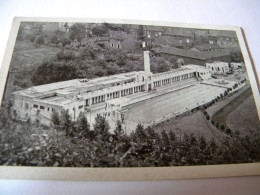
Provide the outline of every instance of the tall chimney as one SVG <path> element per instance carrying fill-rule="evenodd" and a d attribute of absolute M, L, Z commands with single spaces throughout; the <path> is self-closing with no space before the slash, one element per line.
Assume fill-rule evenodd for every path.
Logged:
<path fill-rule="evenodd" d="M 149 51 L 144 51 L 144 70 L 146 73 L 150 73 L 150 60 Z"/>

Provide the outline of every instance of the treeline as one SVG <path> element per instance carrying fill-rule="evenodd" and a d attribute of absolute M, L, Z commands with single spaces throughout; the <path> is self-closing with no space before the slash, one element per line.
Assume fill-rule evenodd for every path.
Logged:
<path fill-rule="evenodd" d="M 43 44 L 50 45 L 55 45 L 60 47 L 60 51 L 50 60 L 45 60 L 36 67 L 27 67 L 24 71 L 23 69 L 15 72 L 14 89 L 24 89 L 33 86 L 80 78 L 85 78 L 90 79 L 98 77 L 107 76 L 116 74 L 144 70 L 142 48 L 136 48 L 130 51 L 122 49 L 118 49 L 107 47 L 95 41 L 92 37 L 109 37 L 109 32 L 114 31 L 119 31 L 126 32 L 128 28 L 116 26 L 109 24 L 103 24 L 92 27 L 92 32 L 90 35 L 86 30 L 84 24 L 76 23 L 71 26 L 69 32 L 65 33 L 60 31 L 51 34 L 43 31 L 42 27 L 39 27 L 38 31 L 24 35 L 25 38 L 20 40 L 26 40 L 33 43 L 39 47 Z M 173 63 L 166 60 L 160 57 L 156 57 L 151 54 L 151 70 L 155 73 L 167 71 L 171 69 Z M 18 34 L 19 40 L 23 35 L 23 31 L 21 27 Z M 23 79 L 24 75 L 24 72 L 29 72 L 29 79 Z M 141 28 L 138 32 L 143 31 Z"/>
<path fill-rule="evenodd" d="M 203 137 L 197 137 L 192 134 L 185 134 L 181 137 L 177 137 L 173 130 L 167 133 L 163 130 L 158 134 L 152 127 L 145 129 L 140 123 L 136 128 L 134 132 L 129 135 L 125 134 L 121 124 L 118 120 L 116 127 L 112 134 L 108 122 L 104 117 L 99 115 L 96 117 L 93 130 L 89 130 L 89 124 L 85 116 L 81 114 L 77 121 L 73 122 L 67 111 L 63 111 L 59 114 L 54 112 L 52 118 L 52 127 L 44 131 L 41 126 L 34 124 L 16 122 L 14 113 L 10 112 L 10 105 L 1 111 L 1 120 L 0 160 L 2 165 L 46 166 L 79 167 L 133 167 L 168 166 L 199 165 L 222 164 L 256 162 L 260 161 L 260 137 L 256 135 L 251 138 L 234 135 L 233 139 L 227 138 L 219 143 L 214 140 L 208 141 Z"/>
<path fill-rule="evenodd" d="M 143 69 L 142 62 L 139 57 L 132 56 L 123 51 L 107 50 L 101 54 L 90 47 L 85 47 L 77 52 L 69 50 L 63 50 L 57 53 L 56 57 L 49 61 L 45 62 L 37 68 L 31 79 L 34 85 L 38 85 L 61 81 L 80 78 L 86 78 L 91 79 L 97 77 L 107 76 L 116 74 L 121 73 L 133 71 L 138 71 Z"/>
<path fill-rule="evenodd" d="M 47 61 L 40 65 L 32 75 L 31 80 L 34 85 L 39 85 L 56 82 L 80 78 L 86 78 L 91 79 L 97 77 L 107 76 L 116 74 L 143 70 L 143 56 L 141 55 L 137 56 L 120 50 L 108 50 L 104 51 L 100 54 L 90 47 L 84 47 L 76 53 L 76 52 L 69 50 L 63 50 L 57 53 L 56 57 L 49 61 Z M 154 73 L 160 72 L 169 71 L 171 66 L 169 62 L 162 58 L 152 57 L 151 60 L 151 68 Z"/>

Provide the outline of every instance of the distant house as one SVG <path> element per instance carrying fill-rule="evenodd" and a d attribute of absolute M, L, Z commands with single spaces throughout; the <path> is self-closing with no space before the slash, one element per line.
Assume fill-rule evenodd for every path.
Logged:
<path fill-rule="evenodd" d="M 122 39 L 114 38 L 109 38 L 109 42 L 108 43 L 111 48 L 120 49 L 122 49 L 122 43 L 121 45 Z"/>
<path fill-rule="evenodd" d="M 175 44 L 178 45 L 179 48 L 187 48 L 191 47 L 194 41 L 194 33 L 192 31 L 178 28 L 168 28 L 164 31 L 162 35 L 164 38 L 173 39 L 174 39 Z"/>
<path fill-rule="evenodd" d="M 216 44 L 221 47 L 224 48 L 226 48 L 239 47 L 238 38 L 237 40 L 236 32 L 232 31 L 209 31 L 209 35 L 208 36 L 209 40 L 209 44 Z"/>
<path fill-rule="evenodd" d="M 239 63 L 232 62 L 230 65 L 231 65 L 231 68 L 236 69 L 242 68 L 244 66 L 243 62 Z"/>
<path fill-rule="evenodd" d="M 224 49 L 216 51 L 211 51 L 199 52 L 188 50 L 180 49 L 172 47 L 163 47 L 156 50 L 155 51 L 156 55 L 164 57 L 167 59 L 168 59 L 171 57 L 181 58 L 184 60 L 185 64 L 194 64 L 206 66 L 206 62 L 210 62 L 219 61 L 226 62 L 230 63 L 231 59 L 231 56 L 229 51 Z"/>
<path fill-rule="evenodd" d="M 145 36 L 149 39 L 153 37 L 161 36 L 164 31 L 164 27 L 156 26 L 143 26 Z"/>
<path fill-rule="evenodd" d="M 139 28 L 140 25 L 126 24 L 125 23 L 125 28 L 129 29 L 128 30 L 128 34 L 134 36 L 132 37 L 138 38 L 138 34 Z"/>
<path fill-rule="evenodd" d="M 59 25 L 59 31 L 66 33 L 70 32 L 69 31 L 70 26 L 71 26 L 74 24 L 70 22 L 60 22 Z"/>
<path fill-rule="evenodd" d="M 180 43 L 179 39 L 175 39 L 177 38 L 170 36 L 166 36 L 162 35 L 164 36 L 156 37 L 153 41 L 153 46 L 156 47 L 174 47 L 182 49 L 184 48 L 184 44 Z"/>
<path fill-rule="evenodd" d="M 108 47 L 109 43 L 109 38 L 107 37 L 97 37 L 94 41 L 95 44 L 99 45 L 103 45 L 104 47 Z"/>
<path fill-rule="evenodd" d="M 218 47 L 220 46 L 209 44 L 204 44 L 202 45 L 197 45 L 191 48 L 190 50 L 193 51 L 199 52 L 212 51 L 216 51 L 221 49 L 223 48 Z"/>
<path fill-rule="evenodd" d="M 109 38 L 108 45 L 111 48 L 122 50 L 130 51 L 131 50 L 135 50 L 137 48 L 141 48 L 141 46 L 140 46 L 142 43 L 136 40 L 122 39 L 113 38 Z"/>
<path fill-rule="evenodd" d="M 94 24 L 85 24 L 86 34 L 87 37 L 89 37 L 93 35 L 92 29 L 94 26 Z"/>
<path fill-rule="evenodd" d="M 229 63 L 225 62 L 215 62 L 211 63 L 206 63 L 206 68 L 210 69 L 211 73 L 216 74 L 224 74 L 230 71 Z"/>
<path fill-rule="evenodd" d="M 172 47 L 163 47 L 155 51 L 157 55 L 165 58 L 168 59 L 174 56 L 174 57 L 183 59 L 184 63 L 186 64 L 190 64 L 205 65 L 206 61 L 205 57 L 199 52 L 195 52 L 193 51 L 180 49 Z"/>
<path fill-rule="evenodd" d="M 230 63 L 231 61 L 231 54 L 229 50 L 225 49 L 220 49 L 222 50 L 212 51 L 206 51 L 201 54 L 205 57 L 206 62 L 211 62 L 218 61 Z"/>

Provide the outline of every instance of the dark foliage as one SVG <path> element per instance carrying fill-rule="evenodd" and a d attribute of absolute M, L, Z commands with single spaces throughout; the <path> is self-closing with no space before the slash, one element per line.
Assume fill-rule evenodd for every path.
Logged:
<path fill-rule="evenodd" d="M 204 137 L 197 138 L 192 134 L 184 134 L 183 139 L 178 139 L 172 130 L 168 134 L 164 130 L 160 133 L 156 133 L 153 128 L 149 127 L 146 130 L 140 123 L 137 127 L 135 132 L 128 136 L 124 134 L 121 123 L 118 121 L 113 135 L 109 132 L 110 127 L 104 116 L 97 115 L 94 125 L 94 131 L 89 129 L 89 125 L 85 116 L 81 113 L 77 121 L 73 122 L 68 112 L 63 110 L 60 115 L 54 111 L 52 117 L 54 133 L 51 129 L 45 129 L 39 125 L 38 127 L 28 121 L 26 122 L 20 122 L 15 119 L 15 112 L 13 112 L 11 103 L 2 106 L 0 116 L 0 164 L 5 165 L 44 166 L 87 167 L 135 167 L 158 166 L 172 166 L 195 165 L 220 164 L 255 162 L 260 161 L 260 138 L 256 135 L 251 138 L 247 137 L 242 137 L 237 133 L 233 135 L 235 139 L 227 138 L 218 144 L 214 139 L 208 142 Z"/>
<path fill-rule="evenodd" d="M 76 40 L 81 43 L 82 39 L 85 37 L 86 33 L 85 26 L 83 24 L 79 23 L 77 23 L 73 24 L 70 28 L 70 39 L 72 40 Z"/>

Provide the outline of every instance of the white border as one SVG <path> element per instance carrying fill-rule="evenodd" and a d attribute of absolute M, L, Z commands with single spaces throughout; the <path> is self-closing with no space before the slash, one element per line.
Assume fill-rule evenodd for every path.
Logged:
<path fill-rule="evenodd" d="M 44 167 L 0 166 L 0 179 L 31 179 L 54 180 L 97 180 L 108 181 L 137 180 L 157 180 L 203 178 L 222 177 L 260 175 L 260 163 L 248 163 L 246 164 L 218 165 L 183 166 L 179 167 L 161 167 L 157 168 L 153 167 L 145 168 L 64 168 Z M 3 61 L 0 72 L 0 100 L 2 100 L 2 96 L 4 91 L 7 75 L 19 27 L 21 22 L 71 22 L 94 23 L 111 23 L 134 24 L 164 26 L 202 29 L 227 30 L 236 32 L 244 59 L 254 97 L 258 112 L 260 114 L 260 97 L 258 88 L 259 84 L 256 79 L 256 75 L 254 71 L 246 45 L 241 28 L 240 27 L 228 26 L 205 25 L 162 22 L 142 21 L 132 20 L 98 19 L 57 18 L 29 18 L 16 17 L 14 20 Z"/>

